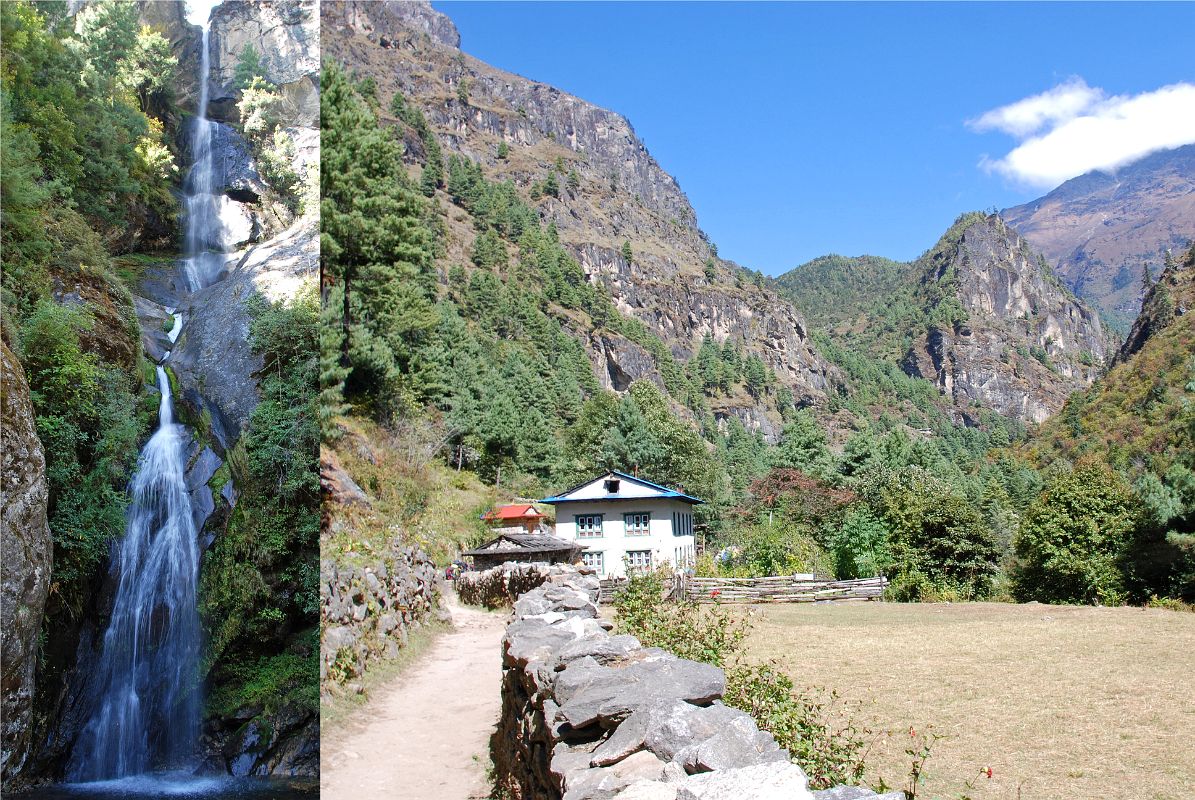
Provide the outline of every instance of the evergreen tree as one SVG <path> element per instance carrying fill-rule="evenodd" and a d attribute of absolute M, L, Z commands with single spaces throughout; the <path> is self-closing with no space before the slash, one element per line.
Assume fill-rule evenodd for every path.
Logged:
<path fill-rule="evenodd" d="M 360 96 L 344 70 L 330 62 L 324 65 L 321 89 L 321 268 L 327 282 L 341 288 L 343 339 L 350 370 L 345 379 L 345 396 L 358 396 L 380 409 L 400 407 L 417 396 L 420 389 L 405 378 L 414 349 L 435 326 L 437 318 L 431 301 L 434 279 L 431 262 L 431 241 L 423 221 L 423 202 L 414 190 L 402 169 L 400 146 L 378 123 L 373 111 Z"/>
<path fill-rule="evenodd" d="M 779 444 L 772 456 L 772 467 L 798 469 L 805 473 L 819 478 L 831 475 L 833 462 L 824 433 L 812 415 L 808 410 L 803 409 L 794 413 L 783 430 Z"/>

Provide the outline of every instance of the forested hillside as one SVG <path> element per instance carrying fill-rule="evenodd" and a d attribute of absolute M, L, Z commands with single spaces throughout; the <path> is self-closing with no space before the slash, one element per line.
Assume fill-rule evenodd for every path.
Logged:
<path fill-rule="evenodd" d="M 1070 392 L 1091 383 L 1112 344 L 1097 315 L 1062 286 L 1041 257 L 996 215 L 963 214 L 932 248 L 914 262 L 903 265 L 881 259 L 826 257 L 786 273 L 777 282 L 803 312 L 822 323 L 833 342 L 855 353 L 898 364 L 909 375 L 931 381 L 954 408 L 954 416 L 977 422 L 979 409 L 993 409 L 1005 417 L 1038 423 L 1057 410 Z"/>

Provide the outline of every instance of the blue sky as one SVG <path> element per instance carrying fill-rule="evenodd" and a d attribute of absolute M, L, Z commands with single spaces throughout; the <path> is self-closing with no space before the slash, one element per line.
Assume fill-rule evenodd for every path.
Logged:
<path fill-rule="evenodd" d="M 547 83 L 626 115 L 661 166 L 677 178 L 723 256 L 775 275 L 823 253 L 872 254 L 909 260 L 930 246 L 961 211 L 1014 205 L 1042 195 L 1069 173 L 1124 160 L 1152 148 L 1195 141 L 1195 60 L 1190 57 L 1195 4 L 1029 4 L 531 3 L 434 2 L 458 26 L 465 51 L 495 66 Z"/>

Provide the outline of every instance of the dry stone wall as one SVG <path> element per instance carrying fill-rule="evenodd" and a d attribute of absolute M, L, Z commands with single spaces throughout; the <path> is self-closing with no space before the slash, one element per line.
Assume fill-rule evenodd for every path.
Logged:
<path fill-rule="evenodd" d="M 514 601 L 514 614 L 503 641 L 502 713 L 491 747 L 498 786 L 516 797 L 555 800 L 703 800 L 752 798 L 849 800 L 878 797 L 866 788 L 842 787 L 824 793 L 808 791 L 806 776 L 769 733 L 760 730 L 750 715 L 722 704 L 726 676 L 718 667 L 679 658 L 661 649 L 643 646 L 634 636 L 611 634 L 612 624 L 598 615 L 599 581 L 592 573 L 565 565 L 506 567 L 489 571 L 500 574 L 487 580 L 508 584 L 513 574 L 526 581 L 533 568 L 543 580 Z M 471 581 L 486 583 L 484 573 Z"/>
<path fill-rule="evenodd" d="M 549 569 L 546 565 L 509 562 L 495 568 L 479 572 L 464 572 L 456 579 L 455 587 L 461 602 L 472 605 L 483 606 L 492 610 L 505 607 L 512 607 L 520 596 L 542 585 L 547 578 Z"/>
<path fill-rule="evenodd" d="M 447 618 L 441 603 L 443 582 L 434 564 L 423 551 L 395 540 L 389 552 L 372 563 L 361 565 L 339 564 L 330 560 L 321 560 L 321 689 L 326 692 L 338 685 L 354 686 L 372 658 L 394 658 L 407 643 L 410 632 L 434 620 Z"/>

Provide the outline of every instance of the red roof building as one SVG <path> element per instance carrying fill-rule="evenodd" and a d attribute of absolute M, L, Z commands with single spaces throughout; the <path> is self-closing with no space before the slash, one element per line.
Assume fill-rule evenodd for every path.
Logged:
<path fill-rule="evenodd" d="M 535 532 L 540 526 L 545 524 L 548 516 L 537 510 L 533 504 L 508 504 L 495 507 L 483 515 L 482 519 L 492 528 L 522 528 L 529 533 Z"/>

